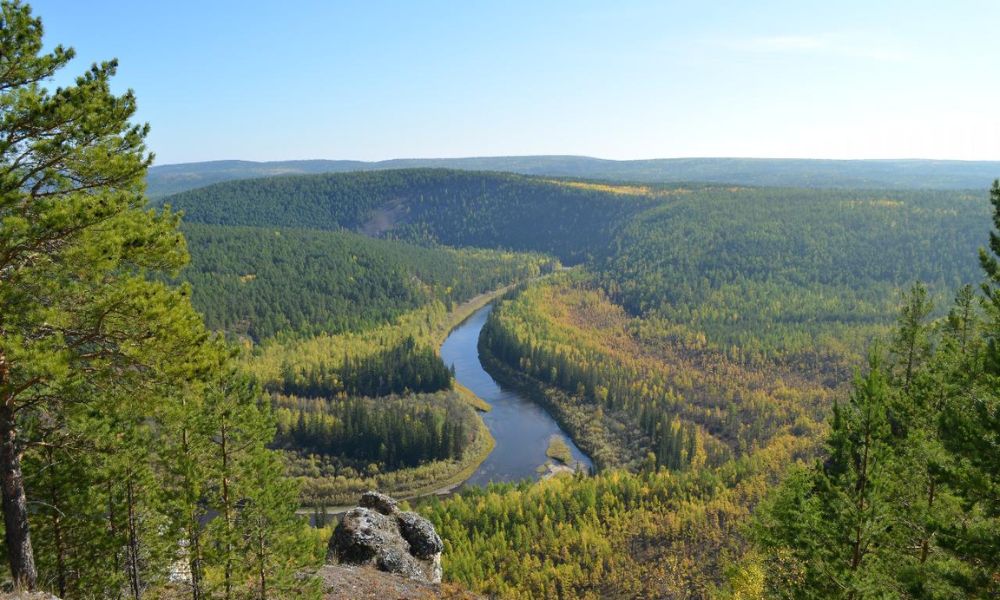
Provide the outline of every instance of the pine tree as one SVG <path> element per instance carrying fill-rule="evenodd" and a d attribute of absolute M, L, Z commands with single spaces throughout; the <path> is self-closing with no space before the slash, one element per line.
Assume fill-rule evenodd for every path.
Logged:
<path fill-rule="evenodd" d="M 908 392 L 917 371 L 927 359 L 930 353 L 929 329 L 927 320 L 933 310 L 933 303 L 928 299 L 926 287 L 922 283 L 916 282 L 905 296 L 890 350 L 895 358 L 895 364 L 904 392 Z"/>
<path fill-rule="evenodd" d="M 847 405 L 836 405 L 827 442 L 828 459 L 814 470 L 794 472 L 785 484 L 758 511 L 753 534 L 759 546 L 778 558 L 772 580 L 780 583 L 774 593 L 789 597 L 833 597 L 856 598 L 894 595 L 895 579 L 888 574 L 899 565 L 895 508 L 890 499 L 897 493 L 889 411 L 891 389 L 878 353 L 872 351 L 867 374 L 856 376 L 853 392 Z"/>
<path fill-rule="evenodd" d="M 93 65 L 71 85 L 51 91 L 41 85 L 73 59 L 73 50 L 57 46 L 49 53 L 42 53 L 42 25 L 27 6 L 15 0 L 0 1 L 0 336 L 0 476 L 7 557 L 15 585 L 30 589 L 36 587 L 38 576 L 31 536 L 26 481 L 21 467 L 26 454 L 49 440 L 66 439 L 58 433 L 71 423 L 66 415 L 103 397 L 123 398 L 120 388 L 128 373 L 144 372 L 150 381 L 190 377 L 205 366 L 198 354 L 206 335 L 199 316 L 191 308 L 186 290 L 172 288 L 147 278 L 148 272 L 177 270 L 187 257 L 175 214 L 145 211 L 144 176 L 152 157 L 143 146 L 148 127 L 130 123 L 137 105 L 131 91 L 116 97 L 109 85 L 118 65 L 113 61 Z"/>
<path fill-rule="evenodd" d="M 980 250 L 980 262 L 986 274 L 983 302 L 978 302 L 971 285 L 960 289 L 946 318 L 935 324 L 925 322 L 931 310 L 924 288 L 917 284 L 907 296 L 893 336 L 893 363 L 888 370 L 873 364 L 867 377 L 856 382 L 850 406 L 834 408 L 826 462 L 810 470 L 796 470 L 756 511 L 754 533 L 758 548 L 773 562 L 766 575 L 771 592 L 794 597 L 995 597 L 1000 591 L 1000 454 L 1000 401 L 997 350 L 1000 337 L 1000 233 L 992 231 L 989 249 Z M 1000 181 L 991 190 L 995 226 L 1000 228 Z"/>
<path fill-rule="evenodd" d="M 208 389 L 204 404 L 210 443 L 207 505 L 216 515 L 208 524 L 203 534 L 207 567 L 220 571 L 222 598 L 244 597 L 249 590 L 253 598 L 291 597 L 296 586 L 308 589 L 311 583 L 308 579 L 298 579 L 295 573 L 315 560 L 312 545 L 300 535 L 306 524 L 295 513 L 299 503 L 297 485 L 283 476 L 281 460 L 267 446 L 274 436 L 274 425 L 270 413 L 270 403 L 249 379 L 234 372 L 227 372 L 216 385 Z"/>

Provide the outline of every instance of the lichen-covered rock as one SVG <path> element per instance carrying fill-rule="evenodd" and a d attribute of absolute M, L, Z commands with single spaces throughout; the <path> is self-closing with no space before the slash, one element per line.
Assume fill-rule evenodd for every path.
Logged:
<path fill-rule="evenodd" d="M 429 559 L 443 551 L 444 547 L 443 543 L 430 521 L 412 512 L 399 512 L 397 518 L 402 536 L 409 543 L 411 553 L 420 558 Z"/>
<path fill-rule="evenodd" d="M 400 511 L 392 498 L 375 492 L 368 492 L 361 499 L 360 506 L 345 513 L 340 523 L 335 530 L 329 545 L 328 560 L 343 564 L 368 565 L 387 572 L 400 574 L 412 579 L 432 583 L 439 583 L 441 579 L 441 555 L 443 543 L 430 522 L 415 513 Z"/>
<path fill-rule="evenodd" d="M 363 494 L 358 506 L 374 509 L 384 515 L 391 515 L 397 511 L 397 502 L 389 496 L 375 491 L 368 491 Z"/>
<path fill-rule="evenodd" d="M 326 564 L 317 571 L 317 575 L 323 583 L 325 600 L 485 600 L 453 584 L 432 584 L 385 572 L 369 567 L 341 564 Z"/>
<path fill-rule="evenodd" d="M 364 564 L 375 559 L 379 551 L 387 551 L 394 547 L 401 546 L 394 517 L 385 515 L 368 508 L 358 507 L 345 513 L 339 526 L 335 529 L 331 542 L 330 550 L 338 561 L 353 564 Z"/>

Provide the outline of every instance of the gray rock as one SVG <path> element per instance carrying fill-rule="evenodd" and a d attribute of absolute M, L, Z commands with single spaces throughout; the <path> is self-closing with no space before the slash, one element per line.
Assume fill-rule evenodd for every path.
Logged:
<path fill-rule="evenodd" d="M 387 495 L 374 491 L 368 491 L 363 494 L 359 503 L 361 507 L 374 509 L 384 515 L 391 515 L 397 511 L 397 502 L 392 498 Z"/>
<path fill-rule="evenodd" d="M 400 531 L 403 537 L 409 544 L 411 553 L 419 558 L 430 559 L 435 555 L 441 553 L 444 548 L 443 543 L 431 522 L 415 513 L 409 512 L 401 512 L 397 514 Z"/>
<path fill-rule="evenodd" d="M 370 492 L 362 496 L 361 505 L 345 513 L 331 538 L 328 553 L 328 561 L 344 564 L 371 566 L 386 572 L 399 574 L 415 580 L 431 583 L 441 583 L 441 554 L 443 543 L 430 522 L 415 513 L 398 511 L 395 500 L 384 495 Z"/>

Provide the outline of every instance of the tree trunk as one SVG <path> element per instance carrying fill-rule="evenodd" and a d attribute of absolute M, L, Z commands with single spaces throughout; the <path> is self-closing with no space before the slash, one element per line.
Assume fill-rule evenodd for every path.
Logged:
<path fill-rule="evenodd" d="M 263 533 L 259 531 L 258 534 L 258 560 L 259 572 L 260 594 L 260 600 L 267 600 L 267 589 L 266 566 L 266 541 Z"/>
<path fill-rule="evenodd" d="M 231 541 L 233 533 L 232 518 L 229 494 L 229 458 L 227 444 L 227 426 L 224 416 L 221 428 L 222 487 L 222 496 L 223 514 L 226 526 L 224 573 L 225 600 L 230 600 L 232 596 L 232 562 L 233 550 Z"/>
<path fill-rule="evenodd" d="M 9 400 L 0 407 L 0 484 L 2 484 L 2 506 L 4 515 L 5 541 L 12 578 L 16 587 L 28 590 L 34 590 L 37 582 L 37 574 L 30 535 L 27 504 L 21 465 L 21 450 L 18 446 L 16 416 Z M 0 386 L 6 384 L 6 363 L 0 354 Z"/>
<path fill-rule="evenodd" d="M 140 600 L 142 593 L 142 588 L 139 569 L 140 557 L 140 548 L 137 517 L 135 510 L 134 483 L 131 470 L 127 473 L 126 498 L 127 504 L 128 554 L 127 573 L 131 590 L 135 600 Z"/>
<path fill-rule="evenodd" d="M 921 545 L 919 561 L 922 565 L 926 562 L 929 552 L 929 547 L 930 535 L 928 532 L 921 541 Z M 936 482 L 933 476 L 931 474 L 929 485 L 927 500 L 928 513 L 932 510 L 935 497 Z"/>
<path fill-rule="evenodd" d="M 47 448 L 47 467 L 50 472 L 50 495 L 49 500 L 52 512 L 52 532 L 56 556 L 57 585 L 60 597 L 66 597 L 67 580 L 66 575 L 66 551 L 62 528 L 62 512 L 60 508 L 61 503 L 58 486 L 55 480 L 55 461 L 52 448 Z"/>
<path fill-rule="evenodd" d="M 202 600 L 203 596 L 202 567 L 202 551 L 200 543 L 200 524 L 196 516 L 192 516 L 191 523 L 188 528 L 189 534 L 189 567 L 191 571 L 191 584 L 192 600 Z"/>

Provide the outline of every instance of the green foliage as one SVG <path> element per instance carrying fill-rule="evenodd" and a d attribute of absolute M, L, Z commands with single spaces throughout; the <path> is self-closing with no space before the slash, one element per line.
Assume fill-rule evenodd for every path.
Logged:
<path fill-rule="evenodd" d="M 216 584 L 207 586 L 209 594 L 215 586 L 223 597 L 287 597 L 309 583 L 296 579 L 297 571 L 315 560 L 312 544 L 296 538 L 304 523 L 296 515 L 298 489 L 294 482 L 284 479 L 281 459 L 265 447 L 275 432 L 267 403 L 250 383 L 232 374 L 206 395 L 203 410 L 204 425 L 210 444 L 205 458 L 213 484 L 208 486 L 204 501 L 205 509 L 217 515 L 208 522 L 201 536 L 206 579 Z"/>
<path fill-rule="evenodd" d="M 2 476 L 6 551 L 13 581 L 30 589 L 37 584 L 27 503 L 37 492 L 22 476 L 21 464 L 42 444 L 98 444 L 106 448 L 111 445 L 88 439 L 79 414 L 97 410 L 103 401 L 124 400 L 128 386 L 143 386 L 155 398 L 167 379 L 206 367 L 205 332 L 184 291 L 146 280 L 145 271 L 175 270 L 187 260 L 183 239 L 176 231 L 177 218 L 168 211 L 144 211 L 143 178 L 152 158 L 143 146 L 147 126 L 130 124 L 136 105 L 133 93 L 112 94 L 110 81 L 117 69 L 114 61 L 94 65 L 70 85 L 52 92 L 40 85 L 71 60 L 73 53 L 60 46 L 42 55 L 42 25 L 24 4 L 6 1 L 0 3 L 0 212 L 0 436 L 0 471 Z M 124 436 L 114 469 L 134 514 L 154 505 L 140 492 L 149 489 L 149 468 L 134 447 L 146 441 L 141 428 L 133 424 L 119 433 Z M 130 589 L 137 590 L 137 564 L 157 561 L 160 551 L 147 544 L 139 552 L 139 538 L 149 541 L 153 521 L 130 519 L 124 549 Z M 125 409 L 106 411 L 108 419 L 131 417 L 136 417 Z"/>
<path fill-rule="evenodd" d="M 991 370 L 990 352 L 996 333 L 996 321 L 990 319 L 996 249 L 979 253 L 987 277 L 981 311 L 970 285 L 961 288 L 947 317 L 930 324 L 927 319 L 931 312 L 923 287 L 917 284 L 907 296 L 894 335 L 888 365 L 873 358 L 867 377 L 857 380 L 850 407 L 835 410 L 828 439 L 828 461 L 791 476 L 759 509 L 754 526 L 755 542 L 773 566 L 766 581 L 771 594 L 792 597 L 900 597 L 955 598 L 995 596 L 998 592 L 1000 525 L 997 478 L 998 459 L 997 378 Z M 994 185 L 995 224 L 1000 224 L 1000 189 Z"/>
<path fill-rule="evenodd" d="M 233 482 L 249 481 L 247 471 L 279 463 L 266 446 L 272 433 L 251 386 L 232 377 L 231 352 L 210 336 L 189 300 L 190 289 L 164 283 L 186 263 L 187 254 L 177 215 L 167 210 L 147 210 L 142 181 L 152 158 L 143 146 L 148 127 L 131 123 L 137 104 L 131 91 L 116 96 L 110 89 L 116 62 L 97 63 L 69 85 L 50 91 L 42 85 L 71 59 L 74 53 L 60 46 L 43 55 L 42 25 L 20 1 L 0 0 L 0 480 L 2 484 L 5 553 L 15 588 L 48 588 L 65 597 L 141 597 L 161 594 L 183 544 L 195 540 L 207 507 L 221 506 L 211 498 L 226 475 L 206 459 L 221 422 L 241 431 L 239 456 L 255 462 L 232 472 Z M 296 494 L 274 467 L 229 498 L 238 515 L 266 514 L 227 530 L 237 539 L 278 540 L 300 525 L 288 500 Z M 260 560 L 255 597 L 264 598 L 263 585 L 288 579 L 288 574 L 312 559 L 275 542 L 280 559 Z M 213 393 L 221 385 L 240 390 L 224 410 Z M 172 461 L 189 453 L 194 460 Z"/>
<path fill-rule="evenodd" d="M 443 393 L 402 397 L 391 396 L 374 399 L 366 398 L 352 398 L 335 400 L 276 397 L 274 401 L 278 429 L 275 446 L 303 455 L 315 455 L 336 459 L 338 467 L 351 466 L 360 472 L 373 463 L 383 470 L 417 466 L 432 461 L 458 459 L 474 441 L 478 428 L 476 412 L 455 394 Z"/>
<path fill-rule="evenodd" d="M 418 169 L 406 170 L 283 177 L 226 182 L 172 196 L 163 202 L 185 212 L 187 222 L 218 224 L 364 231 L 369 234 L 457 246 L 470 246 L 547 252 L 569 262 L 580 262 L 593 253 L 604 251 L 617 224 L 652 202 L 643 196 L 621 196 L 550 181 L 507 174 Z"/>
<path fill-rule="evenodd" d="M 843 379 L 848 372 L 842 357 L 855 364 L 870 337 L 883 334 L 898 305 L 897 290 L 916 279 L 926 282 L 934 298 L 977 278 L 974 255 L 985 229 L 983 208 L 977 196 L 959 193 L 836 191 L 777 189 L 705 189 L 692 191 L 645 213 L 625 226 L 617 242 L 618 251 L 599 267 L 610 295 L 632 314 L 661 317 L 708 337 L 709 342 L 744 363 L 780 360 L 802 371 L 814 370 Z"/>
<path fill-rule="evenodd" d="M 256 342 L 278 335 L 333 334 L 371 329 L 434 300 L 458 304 L 478 294 L 536 274 L 551 262 L 543 256 L 486 251 L 420 247 L 397 242 L 375 240 L 353 233 L 295 229 L 207 226 L 188 222 L 183 228 L 192 257 L 191 264 L 181 272 L 180 279 L 192 285 L 192 303 L 202 313 L 209 328 L 247 336 Z"/>
<path fill-rule="evenodd" d="M 781 587 L 794 597 L 793 589 L 808 589 L 810 595 L 830 597 L 885 597 L 901 594 L 896 581 L 888 574 L 901 566 L 900 539 L 903 529 L 896 506 L 886 500 L 901 491 L 892 458 L 889 386 L 877 358 L 873 358 L 866 376 L 857 378 L 850 402 L 844 406 L 835 406 L 828 442 L 829 459 L 811 475 L 806 472 L 792 474 L 782 491 L 759 509 L 756 540 L 763 548 L 782 548 L 783 567 Z"/>

